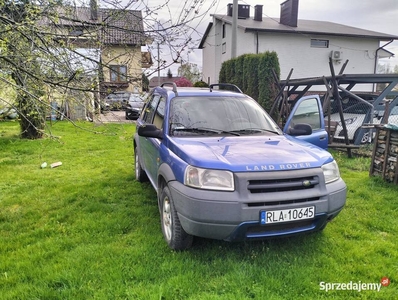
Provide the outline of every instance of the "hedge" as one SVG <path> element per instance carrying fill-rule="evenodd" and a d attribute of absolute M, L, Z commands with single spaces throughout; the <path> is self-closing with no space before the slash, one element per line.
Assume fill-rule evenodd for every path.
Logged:
<path fill-rule="evenodd" d="M 264 108 L 269 111 L 272 106 L 272 103 L 278 92 L 278 87 L 275 83 L 273 77 L 272 71 L 273 69 L 279 78 L 280 76 L 280 69 L 277 53 L 268 51 L 260 54 L 246 54 L 230 60 L 223 62 L 219 74 L 219 83 L 232 83 L 236 85 L 246 94 L 250 96 L 257 101 Z"/>

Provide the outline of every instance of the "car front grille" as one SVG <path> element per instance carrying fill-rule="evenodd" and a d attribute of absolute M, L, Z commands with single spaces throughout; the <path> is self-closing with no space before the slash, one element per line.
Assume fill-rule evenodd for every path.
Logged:
<path fill-rule="evenodd" d="M 315 186 L 319 184 L 319 178 L 316 176 L 312 176 L 310 177 L 288 178 L 278 179 L 256 180 L 249 180 L 248 189 L 250 193 L 261 193 L 282 192 L 297 191 L 302 190 L 311 189 L 315 187 Z"/>

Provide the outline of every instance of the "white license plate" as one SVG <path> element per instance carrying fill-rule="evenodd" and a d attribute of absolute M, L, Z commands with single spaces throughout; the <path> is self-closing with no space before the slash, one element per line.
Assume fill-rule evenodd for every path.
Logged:
<path fill-rule="evenodd" d="M 260 216 L 260 224 L 269 224 L 294 221 L 308 219 L 313 219 L 315 216 L 315 206 L 310 206 L 312 207 L 307 207 L 292 209 L 281 210 L 265 211 L 261 211 Z"/>

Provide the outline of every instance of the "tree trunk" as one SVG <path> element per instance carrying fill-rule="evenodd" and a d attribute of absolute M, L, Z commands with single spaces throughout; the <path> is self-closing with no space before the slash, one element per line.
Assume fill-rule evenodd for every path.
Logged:
<path fill-rule="evenodd" d="M 21 137 L 27 139 L 39 139 L 43 137 L 46 123 L 45 122 L 45 112 L 42 106 L 37 105 L 37 101 L 28 101 L 30 100 L 28 95 L 18 95 L 18 110 L 20 118 Z"/>

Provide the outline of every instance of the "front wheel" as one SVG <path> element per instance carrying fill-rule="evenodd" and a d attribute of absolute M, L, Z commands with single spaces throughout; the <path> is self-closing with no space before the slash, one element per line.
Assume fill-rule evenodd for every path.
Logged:
<path fill-rule="evenodd" d="M 169 187 L 165 186 L 162 191 L 160 198 L 160 204 L 161 222 L 162 232 L 165 240 L 170 248 L 174 250 L 184 250 L 189 249 L 192 245 L 193 240 L 193 236 L 186 233 L 182 227 L 175 208 L 170 192 Z"/>

